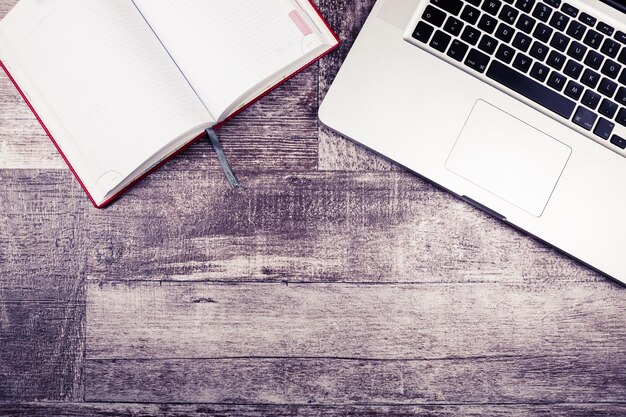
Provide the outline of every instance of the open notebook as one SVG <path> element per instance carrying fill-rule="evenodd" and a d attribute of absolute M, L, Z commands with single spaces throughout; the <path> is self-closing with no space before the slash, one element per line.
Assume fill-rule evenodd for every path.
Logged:
<path fill-rule="evenodd" d="M 208 128 L 218 125 L 276 85 L 336 47 L 338 40 L 309 0 L 44 0 L 21 0 L 0 23 L 0 63 L 40 121 L 95 205 L 102 208 L 135 181 L 198 137 Z"/>

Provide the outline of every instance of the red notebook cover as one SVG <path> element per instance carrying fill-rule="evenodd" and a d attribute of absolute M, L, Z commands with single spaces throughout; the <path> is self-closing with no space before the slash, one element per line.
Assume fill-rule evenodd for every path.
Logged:
<path fill-rule="evenodd" d="M 23 99 L 37 119 L 61 156 L 83 189 L 94 206 L 99 209 L 105 208 L 123 195 L 123 194 L 136 185 L 147 176 L 184 151 L 193 144 L 205 136 L 204 133 L 200 135 L 182 147 L 174 153 L 141 176 L 119 192 L 101 204 L 98 205 L 67 158 L 39 115 L 2 61 L 0 59 L 0 66 L 18 91 Z M 340 39 L 330 27 L 312 0 L 308 0 L 315 12 L 335 39 L 337 43 L 332 47 L 283 79 L 271 87 L 234 113 L 225 120 L 213 127 L 216 130 L 243 111 L 256 102 L 261 99 L 308 67 L 334 50 L 339 46 Z"/>

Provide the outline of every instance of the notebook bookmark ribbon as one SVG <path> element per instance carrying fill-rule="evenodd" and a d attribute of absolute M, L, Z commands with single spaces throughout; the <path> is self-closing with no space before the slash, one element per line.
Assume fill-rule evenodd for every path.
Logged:
<path fill-rule="evenodd" d="M 216 152 L 219 161 L 223 171 L 228 181 L 232 187 L 241 189 L 242 185 L 236 177 L 233 172 L 229 164 L 225 155 L 221 144 L 217 135 L 213 129 L 209 128 L 206 131 L 211 141 L 213 147 Z"/>

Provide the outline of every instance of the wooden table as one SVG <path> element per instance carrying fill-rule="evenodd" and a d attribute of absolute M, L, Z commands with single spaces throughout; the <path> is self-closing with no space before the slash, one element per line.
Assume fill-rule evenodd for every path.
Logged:
<path fill-rule="evenodd" d="M 373 4 L 374 0 L 319 0 L 320 9 L 344 40 L 343 47 L 245 112 L 221 131 L 224 147 L 246 188 L 238 191 L 228 187 L 207 141 L 198 144 L 150 177 L 107 210 L 94 209 L 5 75 L 0 76 L 0 415 L 255 416 L 331 415 L 456 416 L 611 416 L 626 415 L 626 290 L 549 248 L 489 218 L 459 200 L 321 127 L 316 118 L 317 108 Z M 0 0 L 2 16 L 16 0 Z"/>

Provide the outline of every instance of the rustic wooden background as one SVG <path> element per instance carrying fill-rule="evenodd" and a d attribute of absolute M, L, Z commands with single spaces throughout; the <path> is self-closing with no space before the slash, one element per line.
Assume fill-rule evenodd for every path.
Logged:
<path fill-rule="evenodd" d="M 404 416 L 611 416 L 626 415 L 626 290 L 551 249 L 491 219 L 449 195 L 319 126 L 315 111 L 372 6 L 374 0 L 318 0 L 323 13 L 345 41 L 340 49 L 235 119 L 221 131 L 225 148 L 246 189 L 229 189 L 208 143 L 198 143 L 104 212 L 94 209 L 7 78 L 0 75 L 0 415 L 250 416 L 383 415 Z M 16 0 L 0 0 L 0 15 L 4 15 Z"/>

